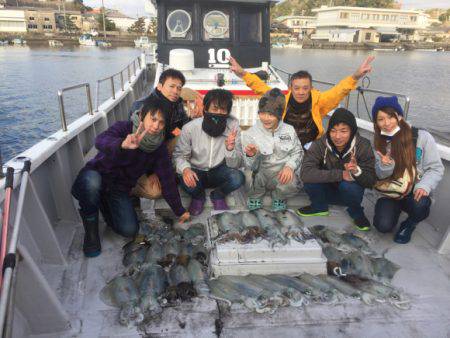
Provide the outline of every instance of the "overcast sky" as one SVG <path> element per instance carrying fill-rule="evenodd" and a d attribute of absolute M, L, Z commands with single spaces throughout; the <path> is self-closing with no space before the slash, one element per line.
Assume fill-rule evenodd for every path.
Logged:
<path fill-rule="evenodd" d="M 128 15 L 133 17 L 142 16 L 145 14 L 144 8 L 144 4 L 145 0 L 104 0 L 105 7 L 109 8 L 118 9 Z M 441 8 L 450 8 L 450 0 L 400 0 L 403 4 L 403 9 L 422 8 L 432 8 L 436 7 Z M 97 7 L 101 6 L 101 0 L 84 0 L 85 4 L 92 7 Z"/>

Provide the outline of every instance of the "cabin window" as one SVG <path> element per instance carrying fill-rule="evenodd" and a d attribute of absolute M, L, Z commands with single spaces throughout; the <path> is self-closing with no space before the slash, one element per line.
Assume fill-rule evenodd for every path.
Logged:
<path fill-rule="evenodd" d="M 28 24 L 28 29 L 37 29 L 38 28 L 36 24 Z"/>
<path fill-rule="evenodd" d="M 229 40 L 230 36 L 229 17 L 228 11 L 220 10 L 210 10 L 205 13 L 203 17 L 203 41 L 222 40 Z"/>
<path fill-rule="evenodd" d="M 240 11 L 239 16 L 239 41 L 242 43 L 262 43 L 262 22 L 261 13 L 256 10 L 251 11 L 250 9 L 245 11 Z"/>
<path fill-rule="evenodd" d="M 172 10 L 168 10 L 167 14 L 168 12 L 166 23 L 168 39 L 173 40 L 192 40 L 192 21 L 191 14 L 189 11 L 182 9 L 174 9 Z"/>

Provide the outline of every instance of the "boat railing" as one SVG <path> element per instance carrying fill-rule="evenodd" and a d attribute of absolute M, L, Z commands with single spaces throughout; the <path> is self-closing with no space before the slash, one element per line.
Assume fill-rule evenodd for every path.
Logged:
<path fill-rule="evenodd" d="M 141 64 L 140 56 L 135 59 L 120 71 L 108 77 L 101 79 L 97 80 L 96 91 L 96 111 L 98 111 L 100 104 L 100 94 L 101 84 L 105 82 L 110 83 L 111 96 L 108 98 L 116 99 L 116 86 L 115 81 L 118 76 L 120 83 L 120 90 L 123 92 L 125 89 L 125 77 L 126 75 L 126 80 L 130 85 L 132 75 L 136 76 L 138 70 L 146 66 Z"/>
<path fill-rule="evenodd" d="M 369 88 L 370 84 L 370 78 L 366 76 L 362 80 L 362 85 L 356 88 L 357 95 L 356 108 L 356 113 L 357 117 L 361 118 L 360 114 L 359 103 L 360 98 L 362 99 L 364 106 L 366 112 L 369 120 L 372 121 L 371 115 L 366 99 L 365 94 L 367 93 L 385 95 L 396 96 L 404 101 L 403 107 L 405 119 L 409 118 L 408 117 L 410 105 L 410 97 L 404 94 L 400 93 L 387 91 L 383 90 L 373 89 Z M 276 71 L 282 73 L 287 76 L 287 82 L 289 83 L 291 76 L 294 74 L 274 66 L 270 66 Z M 335 86 L 336 83 L 318 80 L 313 79 L 313 83 L 323 85 L 331 86 Z M 344 107 L 348 109 L 350 105 L 350 93 L 345 99 L 344 103 Z"/>
<path fill-rule="evenodd" d="M 64 100 L 64 93 L 82 88 L 85 88 L 86 92 L 86 98 L 88 107 L 88 111 L 90 115 L 93 115 L 92 97 L 91 95 L 90 84 L 88 83 L 84 83 L 77 85 L 73 86 L 64 88 L 58 91 L 59 111 L 60 109 L 61 126 L 63 131 L 67 131 L 67 125 L 65 109 Z"/>

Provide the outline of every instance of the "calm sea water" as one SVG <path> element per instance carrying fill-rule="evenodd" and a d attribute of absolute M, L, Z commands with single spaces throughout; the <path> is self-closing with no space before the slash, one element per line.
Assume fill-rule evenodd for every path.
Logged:
<path fill-rule="evenodd" d="M 89 48 L 58 49 L 19 47 L 0 47 L 0 146 L 4 159 L 11 158 L 60 128 L 60 121 L 56 91 L 61 88 L 84 82 L 90 82 L 94 102 L 95 85 L 97 80 L 118 72 L 141 52 L 132 48 L 107 49 Z M 411 108 L 409 117 L 413 124 L 430 129 L 440 136 L 448 138 L 450 130 L 450 92 L 449 88 L 450 70 L 450 53 L 417 52 L 372 52 L 376 57 L 373 64 L 374 70 L 370 77 L 370 88 L 403 93 L 411 97 Z M 291 72 L 301 69 L 309 70 L 315 79 L 332 82 L 336 82 L 345 76 L 351 74 L 370 52 L 356 51 L 276 49 L 272 51 L 272 62 L 275 66 Z M 86 101 L 82 91 L 69 94 L 65 99 L 69 123 L 86 111 Z M 355 94 L 351 100 L 351 110 L 362 117 L 367 118 L 364 98 L 369 110 L 375 97 L 369 94 L 359 98 L 358 108 L 356 104 L 358 98 Z M 101 88 L 101 99 L 109 93 L 109 84 L 105 83 Z"/>

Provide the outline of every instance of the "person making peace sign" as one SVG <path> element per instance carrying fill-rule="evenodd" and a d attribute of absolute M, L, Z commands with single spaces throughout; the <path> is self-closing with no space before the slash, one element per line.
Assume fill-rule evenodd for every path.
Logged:
<path fill-rule="evenodd" d="M 180 196 L 176 185 L 175 176 L 164 140 L 164 116 L 157 100 L 150 100 L 144 105 L 139 114 L 134 114 L 131 121 L 121 121 L 117 122 L 104 132 L 97 136 L 95 144 L 99 154 L 82 168 L 75 181 L 72 188 L 72 195 L 79 201 L 79 210 L 85 231 L 83 250 L 86 257 L 94 257 L 99 255 L 101 251 L 98 222 L 99 210 L 101 211 L 106 223 L 117 233 L 125 237 L 133 237 L 138 233 L 139 223 L 130 196 L 130 192 L 141 175 L 151 170 L 156 174 L 161 182 L 163 196 L 174 212 L 178 216 L 181 223 L 189 219 L 190 215 L 182 206 Z"/>

